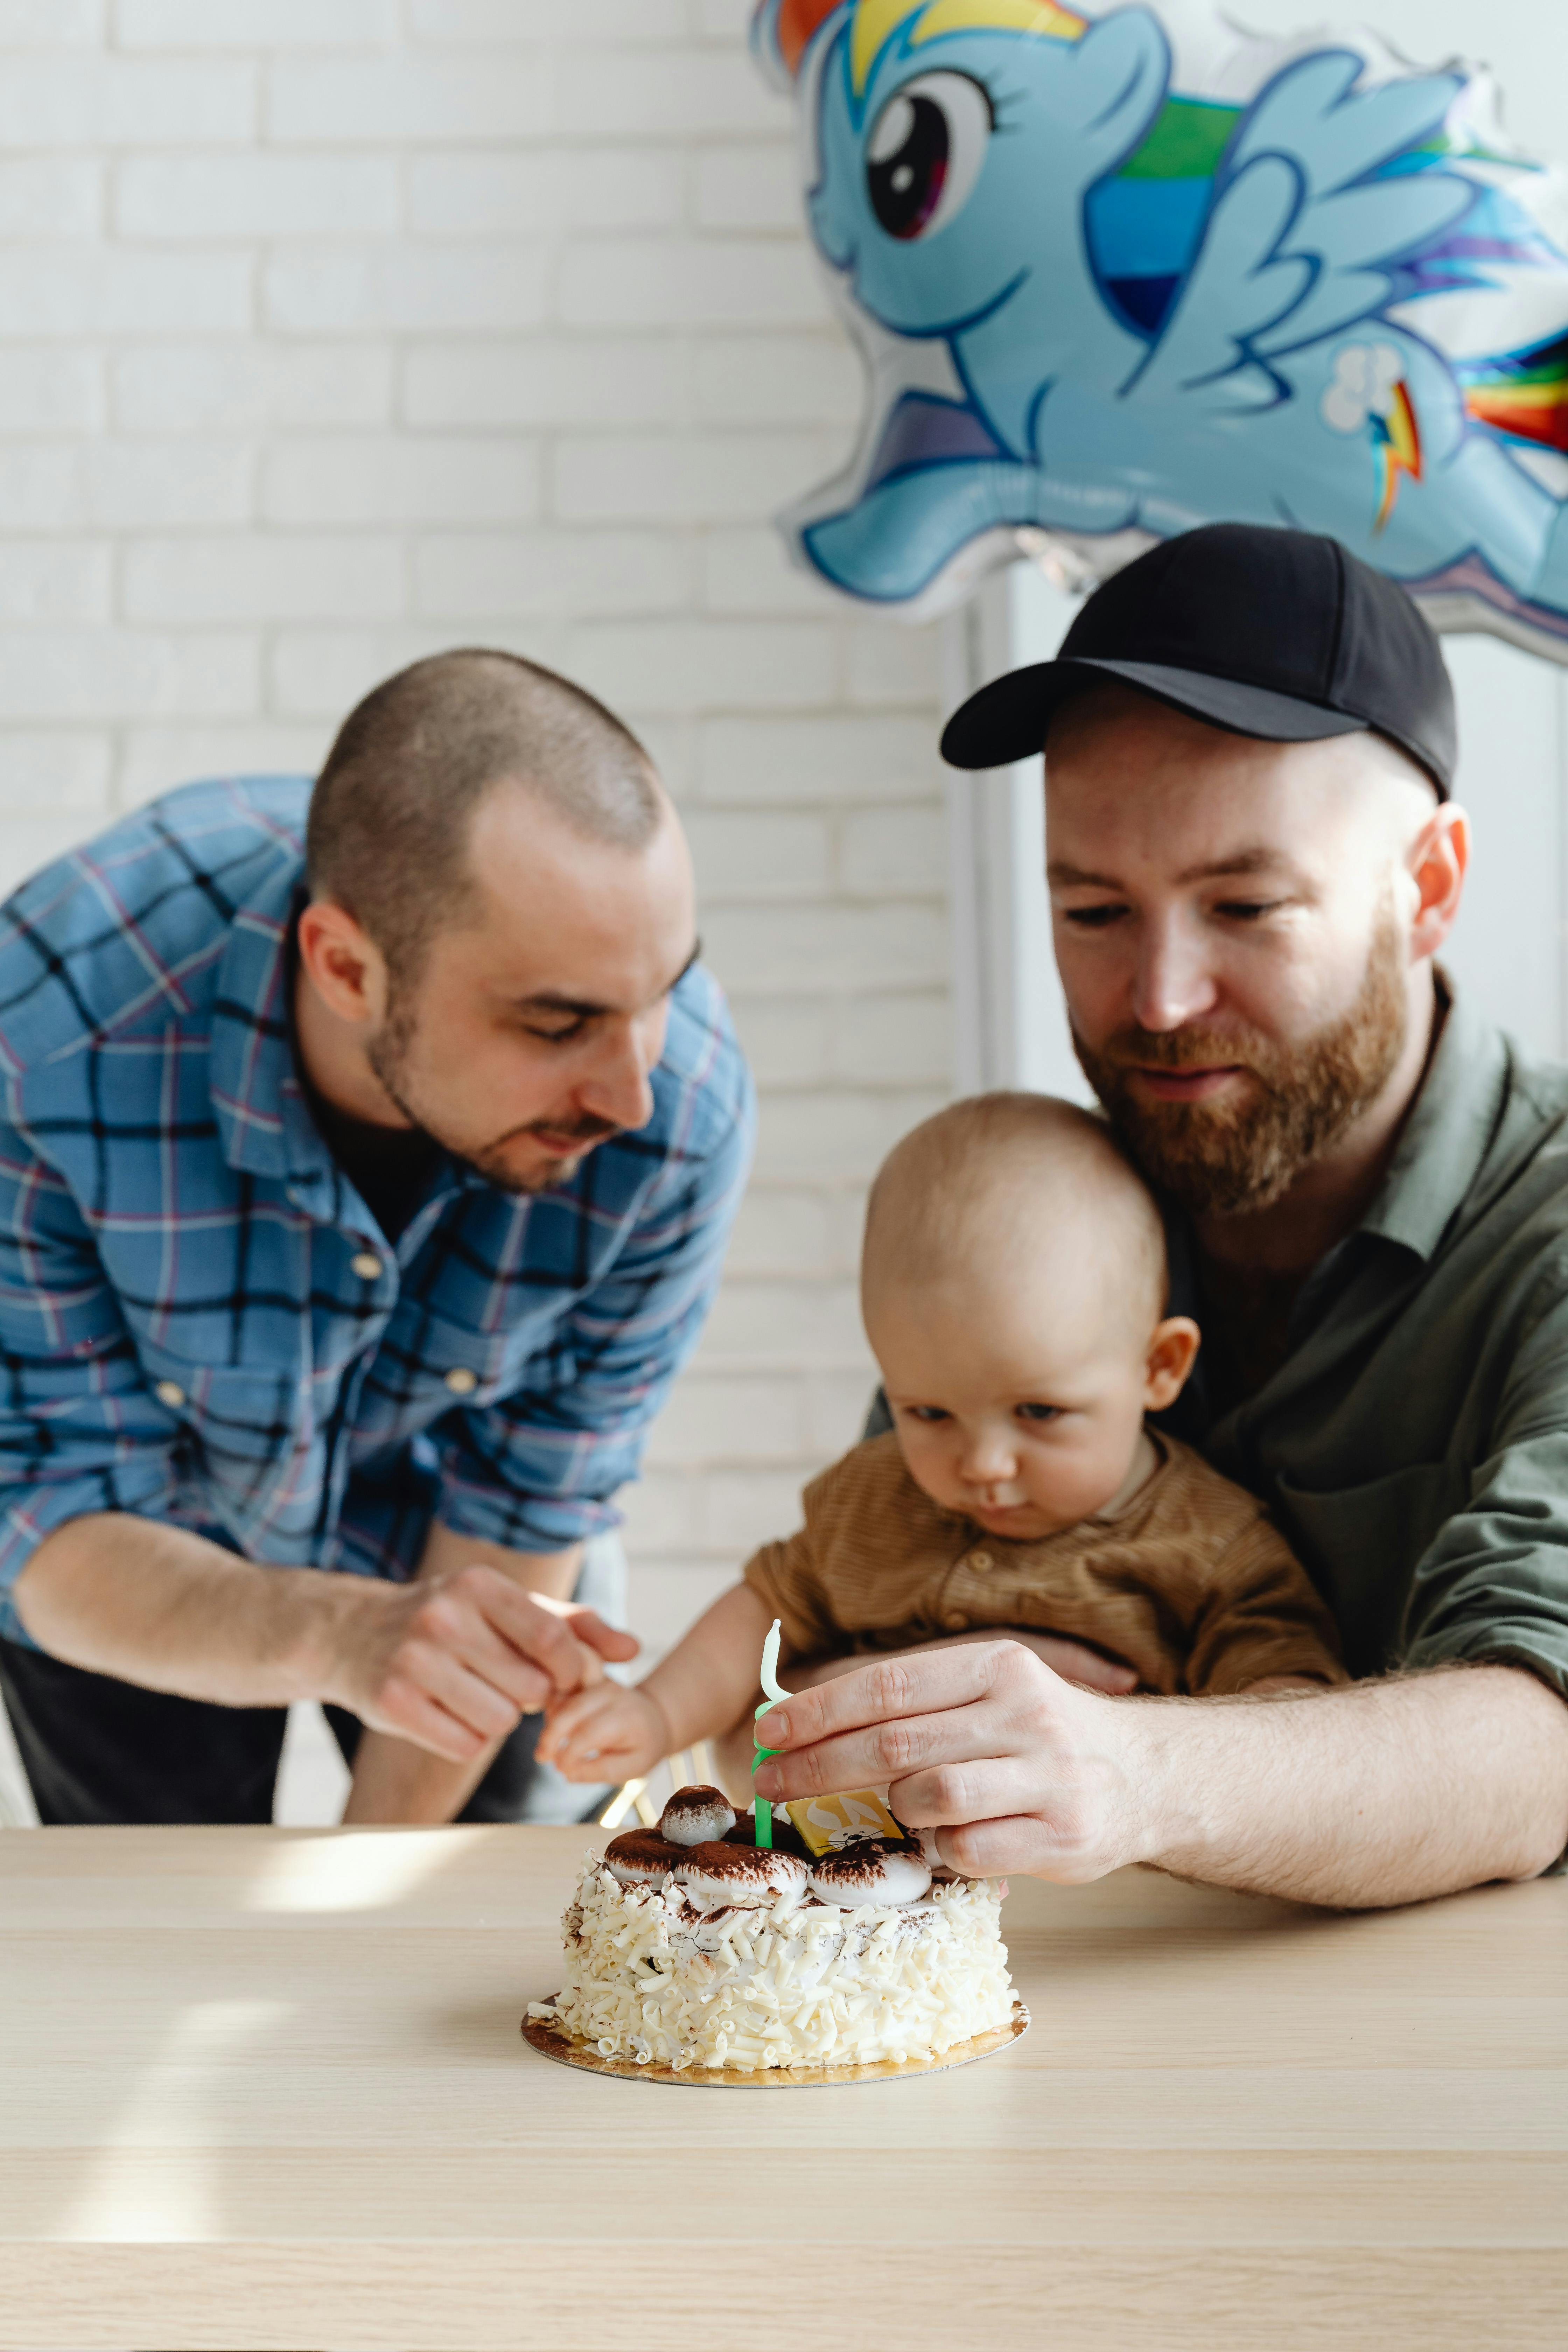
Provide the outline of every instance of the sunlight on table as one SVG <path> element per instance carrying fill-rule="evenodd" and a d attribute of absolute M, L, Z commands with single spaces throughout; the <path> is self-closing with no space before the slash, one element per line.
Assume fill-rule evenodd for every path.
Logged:
<path fill-rule="evenodd" d="M 454 1848 L 465 1839 L 463 1830 L 437 1828 L 426 1831 L 353 1830 L 333 1835 L 290 1838 L 268 1850 L 241 1897 L 241 1907 L 249 1912 L 323 1913 L 373 1910 L 401 1901 L 456 1858 Z"/>

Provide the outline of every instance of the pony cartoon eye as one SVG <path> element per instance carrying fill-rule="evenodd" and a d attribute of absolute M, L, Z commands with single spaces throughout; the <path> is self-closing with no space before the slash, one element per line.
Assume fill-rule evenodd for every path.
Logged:
<path fill-rule="evenodd" d="M 888 100 L 874 123 L 867 150 L 867 184 L 871 207 L 880 226 L 894 238 L 910 241 L 935 234 L 960 211 L 973 189 L 994 123 L 990 100 L 982 85 L 966 75 L 943 71 L 926 74 L 906 84 Z"/>

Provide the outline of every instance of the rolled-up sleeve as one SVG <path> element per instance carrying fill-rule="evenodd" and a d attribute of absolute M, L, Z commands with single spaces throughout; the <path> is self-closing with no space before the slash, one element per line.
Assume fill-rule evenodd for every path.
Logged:
<path fill-rule="evenodd" d="M 15 1604 L 15 1587 L 44 1538 L 73 1518 L 100 1511 L 161 1516 L 173 1505 L 180 1484 L 175 1459 L 180 1426 L 152 1394 L 90 1235 L 66 1186 L 39 1160 L 15 1125 L 0 1124 L 0 1633 L 31 1646 Z"/>
<path fill-rule="evenodd" d="M 743 1063 L 733 1048 L 726 1098 L 705 1107 L 718 1131 L 704 1150 L 687 1143 L 657 1185 L 605 1276 L 581 1297 L 552 1349 L 562 1376 L 547 1388 L 531 1385 L 510 1398 L 448 1416 L 442 1427 L 441 1488 L 437 1515 L 453 1531 L 529 1553 L 561 1549 L 618 1523 L 613 1497 L 638 1471 L 649 1427 L 700 1333 L 717 1289 L 725 1249 L 749 1169 L 754 1126 L 752 1088 Z"/>
<path fill-rule="evenodd" d="M 1400 1663 L 1410 1669 L 1458 1661 L 1513 1663 L 1527 1667 L 1568 1698 L 1568 1263 L 1543 1267 L 1538 1296 L 1545 1299 L 1521 1338 L 1494 1417 L 1489 1449 L 1470 1472 L 1468 1499 L 1445 1521 L 1415 1566 L 1407 1608 Z"/>

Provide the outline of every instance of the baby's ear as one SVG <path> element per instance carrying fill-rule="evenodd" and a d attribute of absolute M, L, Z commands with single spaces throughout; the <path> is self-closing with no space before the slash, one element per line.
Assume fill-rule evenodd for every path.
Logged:
<path fill-rule="evenodd" d="M 1189 1378 L 1199 1349 L 1201 1336 L 1198 1326 L 1188 1317 L 1175 1317 L 1164 1318 L 1154 1330 L 1150 1342 L 1146 1360 L 1145 1411 L 1162 1412 L 1174 1402 Z"/>

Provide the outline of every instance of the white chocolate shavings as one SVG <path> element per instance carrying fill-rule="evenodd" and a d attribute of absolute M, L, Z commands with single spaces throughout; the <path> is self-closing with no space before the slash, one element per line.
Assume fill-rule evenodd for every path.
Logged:
<path fill-rule="evenodd" d="M 530 2014 L 550 2016 L 603 2055 L 676 2067 L 726 2067 L 749 2072 L 775 2067 L 930 2059 L 970 2037 L 1008 2024 L 1015 2006 L 999 1927 L 1000 1894 L 994 1883 L 962 1879 L 936 1886 L 920 1903 L 903 1906 L 866 1905 L 851 1909 L 784 1898 L 765 1908 L 696 1910 L 680 1886 L 621 1885 L 590 1853 L 576 1896 L 564 1916 L 565 1982 L 553 2005 L 534 2003 Z"/>

